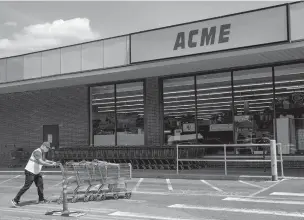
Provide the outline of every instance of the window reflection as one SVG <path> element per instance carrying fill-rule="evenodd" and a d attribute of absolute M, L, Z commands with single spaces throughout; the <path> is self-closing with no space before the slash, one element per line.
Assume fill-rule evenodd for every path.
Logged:
<path fill-rule="evenodd" d="M 276 122 L 277 142 L 282 144 L 282 154 L 293 154 L 297 152 L 302 153 L 304 150 L 304 93 L 304 70 L 304 65 L 292 65 L 288 66 L 279 67 L 275 68 L 275 90 L 276 94 L 275 98 L 276 118 Z"/>
<path fill-rule="evenodd" d="M 94 146 L 109 145 L 115 145 L 115 106 L 114 89 L 114 85 L 108 85 L 104 86 L 100 86 L 91 88 L 92 94 L 92 114 L 93 134 Z"/>
<path fill-rule="evenodd" d="M 163 85 L 164 116 L 164 130 L 165 144 L 171 145 L 178 143 L 196 143 L 196 136 L 195 113 L 195 96 L 194 77 L 185 77 L 181 78 L 169 79 L 164 80 Z"/>
<path fill-rule="evenodd" d="M 117 117 L 117 145 L 144 145 L 144 107 L 143 86 L 143 82 L 137 82 L 135 83 L 117 84 L 116 89 Z"/>
<path fill-rule="evenodd" d="M 263 69 L 258 69 L 242 71 L 237 71 L 233 73 L 234 81 L 234 90 L 235 132 L 235 139 L 236 143 L 269 143 L 269 139 L 273 139 L 273 96 L 272 73 L 272 68 L 265 68 Z M 252 154 L 257 153 L 262 149 L 252 148 L 248 153 Z"/>
<path fill-rule="evenodd" d="M 206 75 L 197 76 L 197 113 L 198 121 L 197 119 L 199 135 L 203 138 L 198 139 L 199 143 L 210 144 L 216 144 L 233 143 L 233 130 L 232 109 L 231 111 L 232 103 L 231 76 L 230 72 L 226 73 L 222 73 Z"/>

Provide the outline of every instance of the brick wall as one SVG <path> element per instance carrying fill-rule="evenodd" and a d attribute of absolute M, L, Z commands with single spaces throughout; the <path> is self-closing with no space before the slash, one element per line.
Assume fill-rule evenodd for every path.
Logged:
<path fill-rule="evenodd" d="M 145 114 L 145 145 L 152 146 L 157 146 L 162 145 L 163 141 L 163 133 L 162 135 L 163 126 L 162 99 L 161 101 L 162 90 L 162 86 L 159 82 L 159 78 L 157 77 L 150 77 L 152 78 L 147 78 L 145 81 Z"/>
<path fill-rule="evenodd" d="M 14 144 L 18 147 L 36 148 L 40 145 L 43 139 L 43 125 L 59 124 L 59 147 L 81 146 L 89 144 L 89 104 L 88 88 L 84 86 L 82 87 L 72 87 L 43 90 L 19 93 L 4 94 L 0 95 L 0 145 L 3 152 L 5 144 Z"/>

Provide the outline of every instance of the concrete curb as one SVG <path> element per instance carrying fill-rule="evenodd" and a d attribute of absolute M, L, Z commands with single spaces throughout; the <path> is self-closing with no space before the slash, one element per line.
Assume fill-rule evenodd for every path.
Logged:
<path fill-rule="evenodd" d="M 135 178 L 148 178 L 169 179 L 182 179 L 203 180 L 201 179 L 208 180 L 233 180 L 238 181 L 236 180 L 258 181 L 267 181 L 271 180 L 271 176 L 260 176 L 238 175 L 226 175 L 228 176 L 223 175 L 193 174 L 177 174 L 159 173 L 139 172 L 133 172 L 132 177 Z M 12 170 L 10 171 L 0 171 L 0 175 L 20 175 L 24 174 L 24 171 L 20 170 Z M 42 174 L 47 175 L 60 175 L 61 177 L 61 171 L 48 171 L 46 170 L 41 172 Z M 304 177 L 284 177 L 286 179 L 304 179 Z M 282 177 L 279 177 L 279 179 L 282 179 Z"/>

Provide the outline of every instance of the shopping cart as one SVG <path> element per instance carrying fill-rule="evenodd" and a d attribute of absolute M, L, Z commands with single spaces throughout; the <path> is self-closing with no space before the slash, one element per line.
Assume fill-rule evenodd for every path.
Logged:
<path fill-rule="evenodd" d="M 88 200 L 92 201 L 95 200 L 99 201 L 104 200 L 109 197 L 116 199 L 123 197 L 127 199 L 131 198 L 131 192 L 127 190 L 127 184 L 126 180 L 130 180 L 132 176 L 132 168 L 131 164 L 124 164 L 110 163 L 102 161 L 94 160 L 91 165 L 88 171 L 90 172 L 92 182 L 100 183 L 96 185 L 90 191 L 90 195 L 88 195 Z"/>
<path fill-rule="evenodd" d="M 67 198 L 72 200 L 70 201 L 74 203 L 81 199 L 85 202 L 90 201 L 100 201 L 104 200 L 109 197 L 116 199 L 123 196 L 123 197 L 128 199 L 131 198 L 131 192 L 127 190 L 127 185 L 126 180 L 130 180 L 132 176 L 132 168 L 131 164 L 119 164 L 109 163 L 102 161 L 94 160 L 91 162 L 87 161 L 75 162 L 67 162 L 65 165 L 59 164 L 63 177 L 63 183 L 67 185 L 67 191 L 66 189 Z M 59 199 L 58 198 L 58 203 L 62 203 L 63 194 L 62 193 Z M 68 195 L 73 195 L 69 197 Z"/>
<path fill-rule="evenodd" d="M 70 161 L 63 164 L 59 163 L 59 166 L 61 170 L 63 179 L 62 181 L 63 185 L 66 185 L 67 187 L 66 191 L 67 199 L 71 199 L 73 203 L 80 199 L 81 195 L 80 195 L 82 192 L 87 192 L 89 188 L 89 184 L 87 184 L 88 178 L 85 178 L 89 176 L 84 174 L 88 173 L 84 170 L 86 169 L 86 162 L 84 161 L 78 162 Z M 57 201 L 58 203 L 62 203 L 63 201 L 63 191 Z M 82 197 L 84 198 L 85 194 L 86 193 L 83 193 Z M 70 197 L 68 196 L 71 195 Z"/>

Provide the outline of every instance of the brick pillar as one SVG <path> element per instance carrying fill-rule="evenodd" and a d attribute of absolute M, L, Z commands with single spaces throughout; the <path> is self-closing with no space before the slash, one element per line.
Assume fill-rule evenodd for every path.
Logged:
<path fill-rule="evenodd" d="M 144 123 L 145 137 L 145 145 L 150 146 L 161 146 L 163 142 L 163 118 L 162 85 L 158 77 L 145 78 L 145 96 L 144 98 L 145 102 L 144 115 L 145 119 Z"/>

